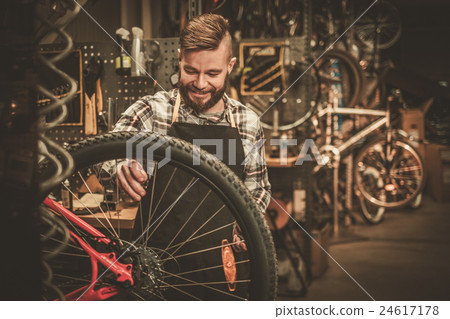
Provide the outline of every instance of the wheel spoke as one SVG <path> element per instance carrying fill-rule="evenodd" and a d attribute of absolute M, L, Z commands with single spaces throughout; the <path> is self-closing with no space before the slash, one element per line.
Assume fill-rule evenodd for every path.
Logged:
<path fill-rule="evenodd" d="M 189 241 L 193 237 L 206 225 L 220 212 L 221 212 L 224 207 L 225 209 L 225 205 L 224 205 L 221 207 L 210 217 L 193 233 L 187 238 L 185 242 Z M 179 246 L 173 253 L 174 254 L 185 245 L 183 244 Z"/>
<path fill-rule="evenodd" d="M 206 199 L 211 193 L 213 191 L 209 190 L 208 192 L 200 202 L 187 219 L 184 223 L 180 228 L 177 233 L 173 237 L 164 250 L 166 250 L 172 245 L 174 241 L 182 231 L 195 214 Z"/>
<path fill-rule="evenodd" d="M 109 235 L 115 236 L 115 234 L 111 232 L 111 231 L 96 215 L 80 200 L 76 194 L 72 192 L 73 191 L 66 186 L 67 185 L 62 184 L 71 194 L 77 201 L 81 203 L 92 216 L 111 234 Z M 68 222 L 76 229 L 70 221 Z M 68 220 L 67 217 L 66 220 Z"/>
<path fill-rule="evenodd" d="M 105 185 L 104 185 L 101 177 L 100 176 L 101 172 L 101 168 L 99 173 L 98 171 L 97 179 L 100 183 L 102 187 L 103 190 L 105 190 Z M 112 218 L 111 213 L 111 211 L 109 207 L 108 201 L 105 201 L 105 198 L 104 201 L 106 204 L 108 213 L 110 218 Z M 120 235 L 120 216 L 121 215 L 117 214 L 119 216 L 118 227 L 119 237 Z M 115 161 L 116 165 L 116 170 L 114 171 L 117 171 L 117 160 Z"/>
<path fill-rule="evenodd" d="M 169 286 L 172 287 L 185 287 L 202 286 L 206 288 L 213 288 L 207 285 L 217 285 L 226 284 L 229 282 L 225 281 L 212 281 L 210 282 L 195 282 L 183 284 L 174 284 Z M 238 283 L 247 283 L 252 282 L 248 279 L 246 280 L 236 280 L 233 282 Z M 215 290 L 217 291 L 234 297 L 239 298 L 239 297 L 228 293 L 222 290 Z M 161 286 L 161 288 L 166 288 L 166 286 Z M 187 280 L 186 278 L 183 279 Z M 240 298 L 243 299 L 245 298 Z"/>
<path fill-rule="evenodd" d="M 242 300 L 246 300 L 246 299 L 236 295 L 234 295 L 225 291 L 209 286 L 212 284 L 228 284 L 228 282 L 226 281 L 207 282 L 203 283 L 198 282 L 169 272 L 162 270 L 164 272 L 176 278 L 189 282 L 189 284 L 172 284 L 170 285 L 166 283 L 167 287 L 173 288 L 182 287 L 186 287 L 201 286 L 220 293 L 226 295 L 230 296 L 234 298 Z M 234 282 L 239 283 L 248 283 L 252 281 L 248 280 L 237 280 Z M 165 286 L 161 286 L 161 288 L 165 288 Z"/>
<path fill-rule="evenodd" d="M 406 180 L 419 181 L 420 179 L 420 177 L 415 176 L 401 175 L 391 174 L 390 177 L 394 179 L 401 180 Z"/>
<path fill-rule="evenodd" d="M 394 170 L 396 173 L 401 173 L 415 171 L 421 171 L 421 167 L 417 165 L 418 166 L 412 166 L 397 168 Z"/>
<path fill-rule="evenodd" d="M 149 291 L 145 291 L 151 294 L 157 298 L 161 300 L 166 301 L 166 300 L 163 296 L 153 293 L 155 292 Z M 134 291 L 132 291 L 132 294 L 139 298 L 139 299 L 143 301 L 147 301 L 148 300 L 138 294 Z"/>
<path fill-rule="evenodd" d="M 120 195 L 119 184 L 116 180 L 115 186 L 116 194 L 116 202 L 119 203 L 120 201 Z M 120 215 L 118 214 L 119 216 L 118 225 L 119 237 L 120 235 Z M 117 172 L 117 165 L 118 167 L 117 158 L 115 161 L 116 169 Z M 108 209 L 109 211 L 109 207 L 108 205 Z"/>
<path fill-rule="evenodd" d="M 196 300 L 200 301 L 202 300 L 197 297 L 196 297 L 189 293 L 177 287 L 171 285 L 161 280 L 162 283 L 166 285 L 166 287 L 174 289 Z"/>
<path fill-rule="evenodd" d="M 200 272 L 222 268 L 223 268 L 223 264 L 218 265 L 209 267 L 201 268 L 193 270 L 183 272 L 176 274 L 179 276 Z M 251 261 L 247 259 L 248 260 L 239 261 L 235 262 L 235 265 L 246 263 L 248 263 Z M 162 278 L 164 279 L 170 276 L 166 276 Z"/>
<path fill-rule="evenodd" d="M 48 239 L 56 242 L 62 244 L 67 245 L 65 246 L 70 247 L 72 248 L 80 251 L 84 251 L 83 249 L 77 246 L 67 243 L 64 242 L 55 238 L 51 237 L 48 238 Z"/>
<path fill-rule="evenodd" d="M 85 282 L 83 283 L 88 282 L 89 284 L 90 280 L 82 278 L 69 276 L 55 273 L 54 272 L 53 276 L 62 278 L 67 279 L 78 281 Z"/>
<path fill-rule="evenodd" d="M 103 166 L 96 170 L 94 169 L 97 173 L 96 175 L 97 179 L 102 187 L 103 192 L 106 193 L 106 188 L 101 175 L 103 171 L 110 175 L 111 179 L 113 174 L 117 173 L 117 160 L 118 159 L 114 160 L 115 168 L 112 174 L 105 169 L 104 171 Z M 119 183 L 116 182 L 114 191 L 116 192 L 116 203 L 120 203 L 119 190 Z M 117 231 L 119 234 L 118 238 L 121 238 L 120 233 L 120 214 L 118 210 L 117 212 Z M 103 198 L 103 202 L 106 204 L 106 208 L 108 211 L 109 218 L 112 219 L 111 213 L 111 209 L 109 207 L 108 201 Z M 117 206 L 116 209 L 117 211 Z"/>
<path fill-rule="evenodd" d="M 172 257 L 164 259 L 161 260 L 164 262 L 170 260 L 174 258 L 179 258 L 189 256 L 206 252 L 232 246 L 236 245 L 238 243 L 230 243 L 232 244 L 220 245 L 211 247 L 194 251 L 187 253 L 186 253 L 179 255 L 173 255 Z M 245 240 L 242 240 L 241 243 L 245 243 Z"/>
<path fill-rule="evenodd" d="M 231 222 L 231 223 L 221 226 L 207 232 L 203 233 L 199 235 L 188 239 L 182 242 L 181 242 L 169 247 L 166 247 L 166 251 L 173 248 L 183 245 L 189 242 L 191 242 L 205 236 L 209 235 L 213 233 L 221 230 L 231 226 L 235 224 L 235 222 Z"/>
<path fill-rule="evenodd" d="M 175 206 L 185 193 L 200 179 L 197 178 L 194 183 L 194 181 L 195 177 L 192 177 L 192 178 L 186 187 L 183 191 L 181 195 L 175 200 L 167 210 L 163 213 L 162 218 L 160 218 L 158 224 L 154 227 L 153 231 L 149 234 L 147 239 L 146 244 L 148 244 L 148 241 L 165 219 L 170 213 Z M 150 226 L 150 227 L 154 225 L 154 223 Z"/>
<path fill-rule="evenodd" d="M 150 208 L 149 216 L 150 216 L 154 216 L 159 206 L 167 191 L 167 190 L 171 183 L 174 177 L 177 170 L 175 167 L 164 190 L 163 191 L 162 195 L 160 196 L 159 200 L 154 209 L 153 210 L 151 205 Z M 147 244 L 149 240 L 151 235 L 148 233 L 148 229 L 150 229 L 151 225 L 150 226 L 151 218 L 149 217 L 148 222 L 145 228 L 147 230 L 146 232 L 146 236 L 144 242 L 146 244 Z M 153 200 L 154 191 L 155 187 L 155 183 L 156 177 L 153 181 L 152 198 Z"/>
<path fill-rule="evenodd" d="M 139 298 L 140 300 L 145 301 L 147 300 L 135 292 L 133 291 L 132 290 L 132 294 Z"/>
<path fill-rule="evenodd" d="M 59 252 L 58 255 L 74 256 L 76 257 L 91 258 L 87 255 L 79 254 L 63 252 Z M 41 250 L 42 252 L 47 253 L 51 253 L 51 251 L 45 250 Z"/>
<path fill-rule="evenodd" d="M 152 186 L 150 202 L 149 208 L 150 212 L 149 216 L 148 221 L 147 227 L 149 227 L 149 224 L 152 219 L 153 215 L 153 211 L 154 212 L 152 208 L 153 206 L 153 202 L 155 189 L 156 181 L 158 170 L 158 166 L 156 161 L 154 161 L 153 164 L 154 170 L 153 168 L 152 181 Z M 141 223 L 141 230 L 143 233 L 143 218 L 142 213 L 141 214 L 140 213 Z M 141 211 L 142 212 L 142 206 L 141 204 Z M 149 240 L 147 239 L 145 242 L 146 242 Z M 167 183 L 170 184 L 170 183 L 171 182 Z"/>
<path fill-rule="evenodd" d="M 175 167 L 170 177 L 168 182 L 167 183 L 161 196 L 160 197 L 158 202 L 153 210 L 150 214 L 153 215 L 154 212 L 156 212 L 162 200 L 165 196 L 165 194 L 167 191 L 167 190 L 171 183 L 178 168 Z"/>
<path fill-rule="evenodd" d="M 92 192 L 89 186 L 86 182 L 82 175 L 81 174 L 79 170 L 78 173 L 78 174 L 81 179 L 88 190 L 91 196 L 94 200 L 98 206 L 100 210 L 107 222 L 111 229 L 113 233 L 118 239 L 121 244 L 123 244 L 122 243 L 118 234 L 112 225 L 110 220 L 111 216 L 110 214 L 110 218 L 107 217 L 103 209 L 100 204 L 95 197 Z M 119 218 L 120 220 L 120 217 Z"/>

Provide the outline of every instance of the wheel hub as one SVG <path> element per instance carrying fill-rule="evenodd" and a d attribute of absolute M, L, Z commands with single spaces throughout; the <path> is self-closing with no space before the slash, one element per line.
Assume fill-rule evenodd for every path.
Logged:
<path fill-rule="evenodd" d="M 132 252 L 133 264 L 133 278 L 135 279 L 135 283 L 131 289 L 137 295 L 146 299 L 154 299 L 160 289 L 160 285 L 163 274 L 162 262 L 158 256 L 150 247 L 143 246 L 139 246 Z"/>

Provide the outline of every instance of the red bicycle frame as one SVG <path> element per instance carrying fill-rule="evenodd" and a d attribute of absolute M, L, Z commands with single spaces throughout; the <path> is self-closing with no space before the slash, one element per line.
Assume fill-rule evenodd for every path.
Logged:
<path fill-rule="evenodd" d="M 106 253 L 101 253 L 97 251 L 90 245 L 72 231 L 69 231 L 71 236 L 72 241 L 79 244 L 86 252 L 90 258 L 92 269 L 92 276 L 89 284 L 65 295 L 66 300 L 75 301 L 73 300 L 91 301 L 105 300 L 119 293 L 119 288 L 113 285 L 109 285 L 105 287 L 94 287 L 100 278 L 98 276 L 98 263 L 100 263 L 115 275 L 117 283 L 125 283 L 131 286 L 134 284 L 132 276 L 132 265 L 120 263 L 114 252 Z M 102 233 L 81 219 L 63 206 L 50 198 L 46 198 L 43 202 L 47 207 L 60 214 L 68 220 L 91 235 L 96 238 L 98 242 L 108 245 L 115 245 L 115 243 L 108 238 Z"/>

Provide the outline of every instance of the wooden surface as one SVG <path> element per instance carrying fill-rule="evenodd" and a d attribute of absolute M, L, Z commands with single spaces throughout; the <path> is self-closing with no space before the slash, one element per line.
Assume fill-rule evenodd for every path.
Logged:
<path fill-rule="evenodd" d="M 129 208 L 125 208 L 118 211 L 105 211 L 105 215 L 101 211 L 95 214 L 83 215 L 79 215 L 80 218 L 87 222 L 94 227 L 110 228 L 111 227 L 106 219 L 109 219 L 114 228 L 117 229 L 120 227 L 122 229 L 133 229 L 138 207 L 133 207 Z"/>

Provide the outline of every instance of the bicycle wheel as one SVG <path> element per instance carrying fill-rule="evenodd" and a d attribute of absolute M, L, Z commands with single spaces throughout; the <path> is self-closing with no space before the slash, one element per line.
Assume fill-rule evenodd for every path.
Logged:
<path fill-rule="evenodd" d="M 240 95 L 240 99 L 244 105 L 253 110 L 261 118 L 261 126 L 266 129 L 270 130 L 274 130 L 274 117 L 271 109 L 277 106 L 280 111 L 279 116 L 278 130 L 285 131 L 296 128 L 306 122 L 314 113 L 318 105 L 321 96 L 320 81 L 316 67 L 311 65 L 311 63 L 298 62 L 294 66 L 287 67 L 286 78 L 286 89 L 281 97 L 275 99 L 274 95 L 264 95 L 260 94 L 244 95 Z"/>
<path fill-rule="evenodd" d="M 276 293 L 276 262 L 273 242 L 265 220 L 244 184 L 227 166 L 208 153 L 193 149 L 192 145 L 178 139 L 152 133 L 117 132 L 91 138 L 74 145 L 69 150 L 75 162 L 75 172 L 63 186 L 62 190 L 69 190 L 73 198 L 73 212 L 104 232 L 114 243 L 118 262 L 132 263 L 134 286 L 119 285 L 120 293 L 115 298 L 154 300 L 274 300 Z M 72 242 L 66 250 L 53 259 L 50 265 L 54 286 L 66 295 L 89 282 L 93 267 L 82 248 Z M 150 176 L 145 199 L 140 203 L 134 202 L 118 189 L 114 173 L 126 158 L 139 160 Z M 72 232 L 99 250 L 108 251 L 108 247 L 100 247 L 94 238 L 72 223 L 64 220 Z M 96 285 L 116 284 L 106 269 L 101 269 Z M 186 185 L 172 185 L 171 180 L 177 173 L 191 177 Z M 236 234 L 246 246 L 246 250 L 239 251 L 233 238 Z M 183 203 L 192 202 L 199 203 L 194 211 L 186 212 Z M 169 193 L 182 188 L 175 201 L 167 201 Z M 44 176 L 56 169 L 48 163 L 41 171 Z M 193 165 L 193 155 L 199 155 L 200 165 Z M 59 189 L 50 194 L 56 198 L 61 197 Z M 163 176 L 171 177 L 167 181 Z"/>
<path fill-rule="evenodd" d="M 345 107 L 354 107 L 358 102 L 359 104 L 363 81 L 363 75 L 362 70 L 356 59 L 350 54 L 344 51 L 334 49 L 326 52 L 317 62 L 316 66 L 319 73 L 320 83 L 322 83 L 322 92 L 321 96 L 325 99 L 325 105 L 327 102 L 329 97 L 327 92 L 332 91 L 337 91 L 341 100 L 340 104 Z"/>
<path fill-rule="evenodd" d="M 386 208 L 377 206 L 368 201 L 367 199 L 362 196 L 358 196 L 360 204 L 362 217 L 363 217 L 365 221 L 369 224 L 379 224 L 384 218 L 384 216 Z"/>
<path fill-rule="evenodd" d="M 368 48 L 373 49 L 375 45 L 375 41 L 378 33 L 378 49 L 384 49 L 389 48 L 397 42 L 401 35 L 402 27 L 400 16 L 398 10 L 392 4 L 385 2 L 379 2 L 376 6 L 363 15 L 355 24 L 355 35 L 358 41 Z M 366 10 L 368 6 L 362 6 L 361 13 Z"/>
<path fill-rule="evenodd" d="M 394 138 L 389 145 L 390 151 L 388 149 L 385 136 L 382 136 L 370 142 L 362 148 L 355 160 L 356 165 L 354 171 L 356 187 L 369 202 L 380 207 L 399 207 L 407 204 L 415 199 L 421 192 L 424 186 L 425 174 L 423 161 L 417 151 L 406 141 Z"/>

